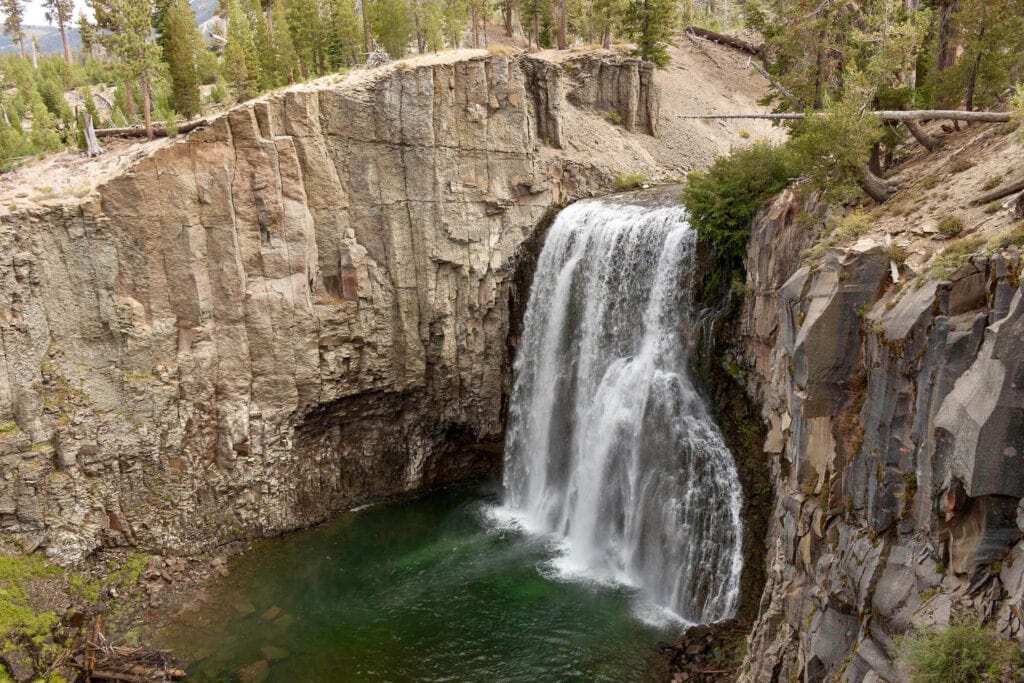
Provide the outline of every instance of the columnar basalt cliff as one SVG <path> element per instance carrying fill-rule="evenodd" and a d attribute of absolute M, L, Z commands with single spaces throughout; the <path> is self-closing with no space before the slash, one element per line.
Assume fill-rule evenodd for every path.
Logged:
<path fill-rule="evenodd" d="M 746 681 L 897 680 L 898 638 L 915 627 L 945 626 L 958 614 L 978 613 L 991 619 L 1004 634 L 1024 639 L 1020 609 L 1024 588 L 1024 547 L 1017 517 L 1024 486 L 1024 300 L 1019 247 L 995 247 L 948 272 L 934 270 L 894 284 L 892 253 L 886 243 L 868 238 L 809 263 L 801 253 L 816 237 L 807 220 L 830 210 L 823 202 L 786 193 L 757 217 L 748 254 L 748 297 L 742 317 L 743 341 L 735 359 L 746 371 L 746 389 L 762 406 L 769 432 L 765 446 L 774 474 L 777 501 L 769 540 L 767 581 L 741 679 Z"/>
<path fill-rule="evenodd" d="M 164 146 L 78 204 L 6 215 L 0 225 L 0 421 L 7 425 L 0 439 L 0 529 L 63 560 L 75 559 L 100 546 L 125 544 L 184 552 L 311 524 L 360 501 L 453 480 L 496 463 L 463 445 L 500 439 L 506 382 L 510 287 L 520 247 L 551 207 L 610 185 L 611 172 L 561 150 L 565 117 L 583 115 L 574 105 L 619 111 L 638 133 L 653 132 L 658 98 L 647 66 L 630 59 L 589 60 L 572 69 L 537 59 L 478 54 L 359 73 L 340 84 L 303 85 L 238 107 L 186 138 Z"/>

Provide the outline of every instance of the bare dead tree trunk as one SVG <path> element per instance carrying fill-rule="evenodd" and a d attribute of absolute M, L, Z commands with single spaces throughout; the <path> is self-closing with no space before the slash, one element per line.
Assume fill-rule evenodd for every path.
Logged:
<path fill-rule="evenodd" d="M 872 146 L 868 166 L 869 170 L 875 175 L 880 176 L 883 174 L 882 163 L 881 146 L 881 142 L 875 142 Z"/>
<path fill-rule="evenodd" d="M 22 58 L 27 58 L 27 54 L 25 44 L 25 39 L 23 33 L 19 35 L 19 45 Z"/>
<path fill-rule="evenodd" d="M 994 190 L 971 201 L 971 205 L 980 205 L 989 203 L 1003 198 L 1020 191 L 1024 190 L 1024 178 L 1003 187 Z"/>
<path fill-rule="evenodd" d="M 940 149 L 943 145 L 942 141 L 935 138 L 928 134 L 918 122 L 913 120 L 906 120 L 904 122 L 908 130 L 915 139 L 930 152 Z"/>
<path fill-rule="evenodd" d="M 610 49 L 611 45 L 611 28 L 610 23 L 605 27 L 602 36 L 602 40 L 601 44 L 603 49 Z"/>
<path fill-rule="evenodd" d="M 559 7 L 557 46 L 559 50 L 564 50 L 568 48 L 567 37 L 567 13 L 566 0 L 560 0 Z"/>
<path fill-rule="evenodd" d="M 513 5 L 512 0 L 504 0 L 502 7 L 503 14 L 505 35 L 510 38 L 513 37 Z"/>
<path fill-rule="evenodd" d="M 130 80 L 126 79 L 124 83 L 126 95 L 126 99 L 129 111 L 128 112 L 130 120 L 133 122 L 137 119 L 137 108 L 134 95 L 134 88 Z"/>
<path fill-rule="evenodd" d="M 971 71 L 965 99 L 965 110 L 972 111 L 974 107 L 974 101 L 978 75 L 982 53 L 980 48 L 974 60 Z M 982 27 L 979 35 L 979 44 L 986 31 L 985 27 Z"/>
<path fill-rule="evenodd" d="M 942 3 L 939 12 L 938 49 L 937 70 L 942 71 L 954 65 L 956 56 L 956 46 L 952 39 L 953 30 L 952 19 L 957 9 L 957 0 L 946 0 Z"/>
<path fill-rule="evenodd" d="M 94 157 L 104 153 L 105 150 L 100 145 L 95 131 L 91 114 L 87 112 L 83 112 L 82 118 L 83 122 L 84 135 L 86 143 L 86 154 L 90 157 Z"/>
<path fill-rule="evenodd" d="M 147 139 L 152 141 L 154 134 L 152 120 L 152 99 L 148 79 L 143 76 L 140 81 L 143 97 L 143 109 L 144 123 Z"/>
<path fill-rule="evenodd" d="M 696 26 L 690 26 L 686 27 L 686 32 L 696 36 L 734 48 L 755 56 L 763 57 L 763 46 L 759 46 L 737 37 L 712 31 Z"/>
<path fill-rule="evenodd" d="M 865 166 L 862 170 L 861 186 L 865 193 L 878 203 L 883 203 L 889 199 L 894 192 L 891 186 L 883 179 L 872 173 L 871 169 Z"/>
<path fill-rule="evenodd" d="M 72 59 L 64 21 L 60 18 L 60 14 L 58 11 L 58 25 L 62 40 L 64 57 L 67 64 L 72 64 Z"/>
<path fill-rule="evenodd" d="M 364 38 L 364 49 L 366 54 L 368 55 L 373 51 L 373 47 L 371 37 L 371 31 L 369 15 L 369 0 L 360 0 L 361 4 L 361 9 Z"/>

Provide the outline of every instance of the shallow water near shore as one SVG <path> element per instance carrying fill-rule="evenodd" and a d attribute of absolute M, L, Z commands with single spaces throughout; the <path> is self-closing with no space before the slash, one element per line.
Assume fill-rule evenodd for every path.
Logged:
<path fill-rule="evenodd" d="M 629 589 L 559 580 L 548 569 L 558 550 L 541 540 L 490 523 L 487 514 L 497 501 L 497 486 L 457 487 L 410 501 L 386 503 L 349 513 L 314 529 L 263 542 L 230 563 L 231 575 L 210 591 L 210 597 L 198 612 L 188 612 L 159 636 L 160 643 L 194 662 L 187 668 L 191 681 L 238 681 L 240 669 L 262 681 L 645 681 L 655 674 L 657 643 L 672 639 L 682 626 L 655 627 L 637 618 L 638 603 Z"/>

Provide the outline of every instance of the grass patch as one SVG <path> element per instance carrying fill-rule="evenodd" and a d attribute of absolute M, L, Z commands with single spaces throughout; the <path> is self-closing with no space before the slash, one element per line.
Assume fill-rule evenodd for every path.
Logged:
<path fill-rule="evenodd" d="M 956 237 L 963 233 L 965 226 L 963 219 L 955 215 L 948 215 L 941 219 L 938 225 L 938 229 L 940 233 L 948 237 Z"/>
<path fill-rule="evenodd" d="M 987 246 L 991 248 L 1007 248 L 1014 245 L 1020 247 L 1024 247 L 1024 220 L 1016 224 L 1005 229 L 990 238 Z"/>
<path fill-rule="evenodd" d="M 929 269 L 933 275 L 941 279 L 946 279 L 968 261 L 969 257 L 980 249 L 983 243 L 980 237 L 974 236 L 969 236 L 950 243 L 932 262 Z"/>
<path fill-rule="evenodd" d="M 615 186 L 620 190 L 624 190 L 640 188 L 647 183 L 647 176 L 641 173 L 632 173 L 630 174 L 621 174 L 616 176 L 614 180 Z"/>
<path fill-rule="evenodd" d="M 956 174 L 966 171 L 973 167 L 975 163 L 963 155 L 957 155 L 952 158 L 950 164 L 950 172 Z"/>
<path fill-rule="evenodd" d="M 487 51 L 492 54 L 507 55 L 512 55 L 517 54 L 521 51 L 511 45 L 491 44 L 486 47 Z"/>
<path fill-rule="evenodd" d="M 0 435 L 11 434 L 20 431 L 16 423 L 12 421 L 0 423 Z"/>
<path fill-rule="evenodd" d="M 999 212 L 1002 208 L 1002 204 L 998 199 L 988 204 L 984 209 L 984 213 L 990 215 Z"/>
<path fill-rule="evenodd" d="M 989 178 L 983 183 L 981 187 L 982 191 L 987 191 L 992 190 L 1001 185 L 1003 181 L 1003 177 L 1001 176 L 994 176 Z"/>
<path fill-rule="evenodd" d="M 905 638 L 901 644 L 904 653 L 903 658 L 909 668 L 911 683 L 969 683 L 982 680 L 1010 680 L 1002 678 L 1020 666 L 1021 656 L 1015 643 L 999 636 L 994 630 L 975 625 L 954 625 L 942 631 L 927 631 L 919 632 Z"/>
<path fill-rule="evenodd" d="M 40 639 L 49 633 L 59 620 L 54 612 L 37 613 L 30 607 L 25 585 L 31 580 L 49 578 L 59 575 L 60 569 L 45 562 L 41 556 L 0 555 L 0 639 L 6 639 L 15 635 L 23 635 L 33 639 Z"/>
<path fill-rule="evenodd" d="M 613 110 L 604 111 L 603 118 L 614 125 L 618 125 L 622 123 L 622 119 L 621 115 L 617 112 Z"/>

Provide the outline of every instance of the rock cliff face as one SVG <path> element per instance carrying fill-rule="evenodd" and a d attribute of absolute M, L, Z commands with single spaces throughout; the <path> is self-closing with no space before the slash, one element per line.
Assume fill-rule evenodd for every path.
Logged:
<path fill-rule="evenodd" d="M 894 285 L 889 248 L 867 239 L 847 249 L 833 249 L 817 263 L 802 263 L 801 251 L 810 246 L 814 231 L 806 228 L 806 216 L 823 215 L 827 206 L 786 193 L 758 216 L 748 254 L 748 297 L 741 322 L 743 341 L 736 359 L 745 370 L 746 389 L 761 406 L 770 430 L 764 447 L 772 460 L 777 502 L 769 536 L 767 581 L 742 678 L 746 681 L 896 680 L 897 638 L 915 626 L 945 625 L 953 614 L 975 612 L 991 617 L 1004 633 L 1024 640 L 1020 610 L 1024 593 L 1024 543 L 1019 543 L 1018 510 L 1024 490 L 1024 294 L 1020 283 L 1021 255 L 1016 246 L 975 257 L 951 273 L 932 272 Z"/>
<path fill-rule="evenodd" d="M 629 59 L 587 60 L 571 68 L 523 57 L 481 55 L 367 72 L 341 85 L 302 86 L 237 107 L 205 128 L 154 152 L 80 204 L 6 215 L 0 225 L 0 529 L 63 560 L 75 559 L 102 545 L 126 544 L 183 552 L 307 525 L 361 501 L 450 481 L 495 464 L 495 457 L 463 446 L 501 438 L 511 283 L 521 246 L 551 207 L 610 185 L 609 171 L 576 161 L 564 146 L 563 122 L 581 106 L 615 111 L 637 132 L 653 132 L 658 108 L 649 68 Z"/>

